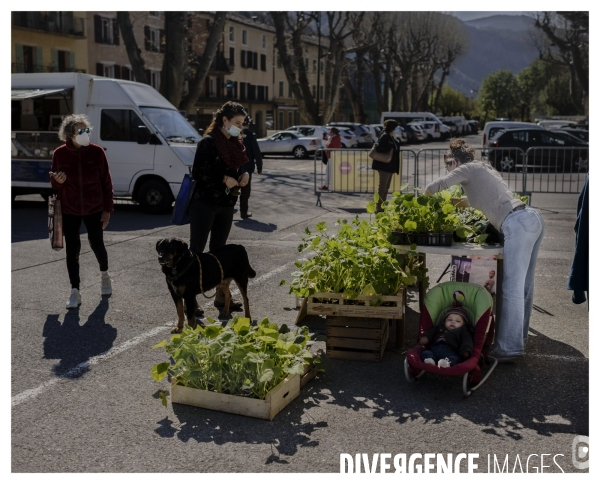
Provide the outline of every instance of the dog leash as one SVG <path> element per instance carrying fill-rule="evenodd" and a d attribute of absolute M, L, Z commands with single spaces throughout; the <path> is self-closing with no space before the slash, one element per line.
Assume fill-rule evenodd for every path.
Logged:
<path fill-rule="evenodd" d="M 216 296 L 218 289 L 218 285 L 215 291 L 215 292 L 212 296 L 208 296 L 204 293 L 202 283 L 202 266 L 199 258 L 197 254 L 195 255 L 199 265 L 199 280 L 200 290 L 203 296 L 207 298 L 213 298 Z M 218 258 L 213 254 L 209 252 L 208 254 L 214 257 L 218 264 L 220 268 L 221 274 L 221 281 L 219 285 L 219 286 L 223 284 L 224 278 L 224 274 L 223 269 L 220 262 Z"/>

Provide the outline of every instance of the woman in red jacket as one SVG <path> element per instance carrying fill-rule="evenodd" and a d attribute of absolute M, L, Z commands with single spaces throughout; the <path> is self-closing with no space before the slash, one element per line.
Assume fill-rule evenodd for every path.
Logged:
<path fill-rule="evenodd" d="M 102 147 L 89 142 L 89 133 L 92 128 L 86 115 L 74 114 L 65 117 L 59 129 L 58 137 L 66 143 L 54 150 L 50 175 L 51 186 L 57 191 L 62 206 L 63 232 L 65 239 L 67 268 L 72 289 L 66 305 L 67 309 L 77 308 L 81 303 L 79 268 L 79 256 L 81 247 L 80 234 L 81 221 L 85 224 L 88 234 L 88 240 L 99 264 L 101 273 L 101 294 L 107 296 L 112 294 L 111 280 L 108 270 L 108 258 L 103 239 L 103 231 L 109 223 L 110 214 L 114 211 L 113 202 L 113 186 L 106 156 Z"/>

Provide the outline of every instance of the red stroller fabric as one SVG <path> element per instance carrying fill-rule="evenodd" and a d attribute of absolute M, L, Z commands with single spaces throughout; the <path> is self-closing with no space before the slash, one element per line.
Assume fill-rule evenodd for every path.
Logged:
<path fill-rule="evenodd" d="M 419 337 L 437 323 L 446 308 L 452 305 L 454 301 L 452 295 L 458 289 L 465 294 L 464 306 L 472 312 L 475 332 L 473 336 L 473 351 L 470 358 L 449 368 L 440 368 L 434 365 L 425 364 L 421 359 L 421 353 L 425 348 L 420 346 L 408 349 L 406 356 L 410 371 L 413 376 L 418 376 L 422 371 L 450 376 L 463 375 L 469 372 L 469 382 L 474 385 L 480 382 L 482 374 L 481 362 L 485 361 L 493 340 L 494 334 L 493 301 L 488 291 L 480 285 L 470 283 L 454 282 L 445 282 L 431 289 L 424 298 L 424 304 L 421 310 Z"/>

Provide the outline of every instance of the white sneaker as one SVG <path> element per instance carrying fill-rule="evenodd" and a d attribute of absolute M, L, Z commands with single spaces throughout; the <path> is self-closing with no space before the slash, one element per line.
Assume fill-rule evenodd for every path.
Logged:
<path fill-rule="evenodd" d="M 79 307 L 81 304 L 81 295 L 78 289 L 74 288 L 72 288 L 71 293 L 69 299 L 66 304 L 66 309 L 73 309 Z"/>
<path fill-rule="evenodd" d="M 112 280 L 108 272 L 104 274 L 102 274 L 101 281 L 101 295 L 104 296 L 108 296 L 112 294 Z"/>
<path fill-rule="evenodd" d="M 431 365 L 435 365 L 435 361 L 431 358 L 428 358 L 423 361 L 426 364 Z"/>
<path fill-rule="evenodd" d="M 443 358 L 445 359 L 440 359 L 438 362 L 438 367 L 441 368 L 449 368 L 451 365 L 450 360 L 447 358 Z"/>

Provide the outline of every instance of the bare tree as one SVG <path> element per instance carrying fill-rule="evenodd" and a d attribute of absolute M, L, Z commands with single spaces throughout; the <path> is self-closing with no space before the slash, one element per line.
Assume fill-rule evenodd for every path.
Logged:
<path fill-rule="evenodd" d="M 372 42 L 366 27 L 367 22 L 365 16 L 365 12 L 349 12 L 350 22 L 349 26 L 352 33 L 351 38 L 353 46 L 346 51 L 355 57 L 346 62 L 343 71 L 342 78 L 343 86 L 352 106 L 353 112 L 354 122 L 365 123 L 369 120 L 366 114 L 364 92 L 364 80 L 366 64 L 366 56 L 368 52 L 372 47 Z M 355 84 L 352 81 L 354 78 Z"/>
<path fill-rule="evenodd" d="M 186 60 L 185 57 L 187 48 L 186 35 L 187 12 L 166 11 L 165 16 L 165 52 L 161 74 L 160 93 L 175 106 L 179 105 L 183 96 Z"/>
<path fill-rule="evenodd" d="M 571 75 L 571 94 L 573 103 L 581 113 L 589 114 L 589 12 L 585 11 L 576 12 L 543 12 L 536 15 L 535 26 L 542 31 L 548 40 L 540 50 L 540 56 L 550 61 L 557 61 L 557 54 L 561 59 L 563 64 L 569 67 Z M 575 90 L 577 84 L 583 93 L 583 106 L 578 102 Z"/>
<path fill-rule="evenodd" d="M 133 28 L 129 12 L 117 12 L 117 19 L 127 53 L 132 66 L 132 70 L 135 78 L 138 82 L 149 84 L 149 80 L 146 73 L 145 67 L 145 63 L 140 50 L 134 37 Z"/>
<path fill-rule="evenodd" d="M 202 91 L 202 87 L 211 65 L 221 39 L 224 27 L 227 17 L 227 12 L 221 11 L 217 11 L 215 15 L 204 51 L 198 67 L 192 80 L 190 81 L 189 92 L 182 100 L 179 107 L 186 111 L 191 111 L 198 100 Z"/>

